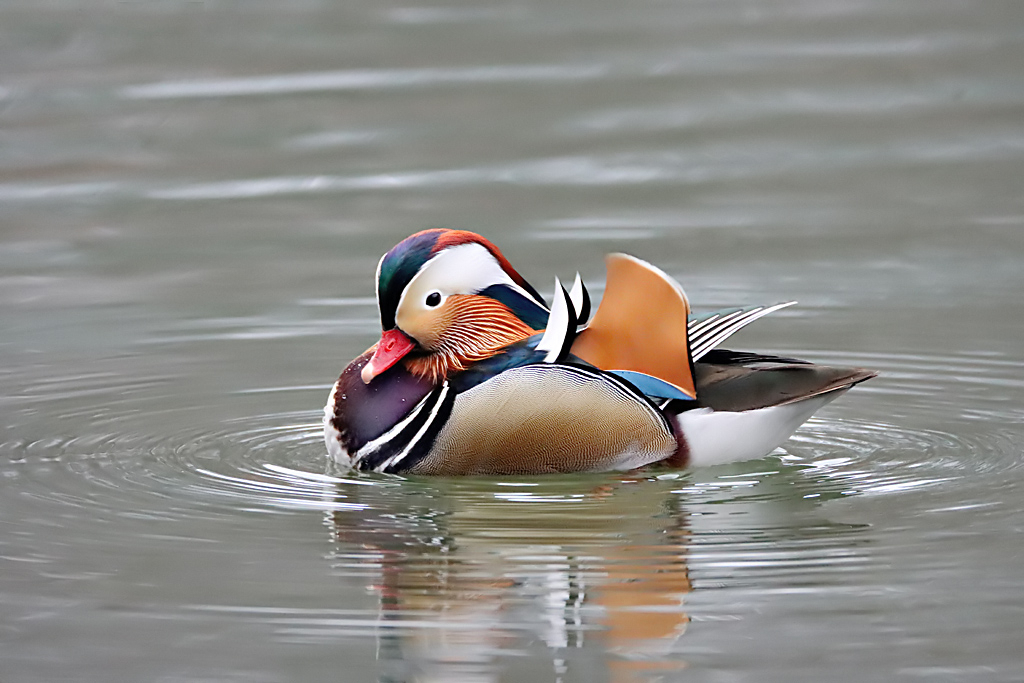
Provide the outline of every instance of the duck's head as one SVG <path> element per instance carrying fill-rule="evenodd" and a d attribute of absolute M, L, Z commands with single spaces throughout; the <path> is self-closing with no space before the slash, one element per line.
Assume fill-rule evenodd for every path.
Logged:
<path fill-rule="evenodd" d="M 382 335 L 371 358 L 360 373 L 367 384 L 402 359 L 409 372 L 435 382 L 473 362 L 489 357 L 504 347 L 528 337 L 546 324 L 548 312 L 543 299 L 513 268 L 497 248 L 483 237 L 471 232 L 445 229 L 430 229 L 410 236 L 386 253 L 379 262 L 376 275 L 376 289 L 382 329 Z"/>

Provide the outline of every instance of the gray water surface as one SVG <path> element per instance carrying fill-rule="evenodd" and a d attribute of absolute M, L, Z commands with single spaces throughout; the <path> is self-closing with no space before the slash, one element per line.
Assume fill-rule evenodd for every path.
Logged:
<path fill-rule="evenodd" d="M 380 3 L 65 0 L 0 4 L 0 682 L 71 681 L 1024 681 L 1024 300 L 1024 4 L 922 0 L 660 2 Z M 483 232 L 542 292 L 579 271 L 599 294 L 605 252 L 626 251 L 656 263 L 683 283 L 697 310 L 799 300 L 736 337 L 733 347 L 875 368 L 883 374 L 824 409 L 782 448 L 763 460 L 697 471 L 496 479 L 411 479 L 359 475 L 327 465 L 320 411 L 334 378 L 379 332 L 371 281 L 378 256 L 409 233 L 435 224 Z"/>

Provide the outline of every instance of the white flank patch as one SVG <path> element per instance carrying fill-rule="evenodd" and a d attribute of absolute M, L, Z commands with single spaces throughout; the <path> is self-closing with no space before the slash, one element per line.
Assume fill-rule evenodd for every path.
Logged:
<path fill-rule="evenodd" d="M 714 411 L 709 408 L 700 408 L 687 411 L 675 417 L 676 423 L 689 446 L 689 466 L 709 466 L 764 457 L 787 440 L 797 428 L 807 420 L 815 411 L 844 393 L 846 389 L 833 391 L 793 403 L 740 412 Z"/>

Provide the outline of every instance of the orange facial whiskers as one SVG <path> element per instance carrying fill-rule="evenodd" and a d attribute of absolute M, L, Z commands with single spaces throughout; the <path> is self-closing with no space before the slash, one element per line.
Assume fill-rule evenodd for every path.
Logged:
<path fill-rule="evenodd" d="M 464 370 L 467 365 L 491 357 L 503 348 L 533 335 L 535 331 L 514 315 L 507 306 L 489 297 L 477 295 L 452 295 L 445 303 L 443 313 L 430 331 L 430 339 L 419 339 L 428 353 L 422 356 L 412 357 L 405 360 L 405 366 L 412 373 L 437 383 L 452 373 Z"/>

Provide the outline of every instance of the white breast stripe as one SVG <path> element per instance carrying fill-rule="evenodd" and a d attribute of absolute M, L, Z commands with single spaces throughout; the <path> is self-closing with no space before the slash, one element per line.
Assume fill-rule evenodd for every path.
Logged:
<path fill-rule="evenodd" d="M 382 464 L 375 468 L 375 472 L 382 472 L 391 467 L 398 464 L 407 457 L 418 442 L 431 427 L 437 416 L 450 390 L 449 382 L 445 381 L 437 400 L 430 414 L 425 422 L 401 452 L 384 461 Z"/>
<path fill-rule="evenodd" d="M 352 465 L 357 466 L 367 457 L 372 455 L 398 435 L 403 429 L 417 417 L 432 396 L 432 392 L 419 402 L 409 414 L 386 432 L 372 441 L 368 442 L 356 452 Z"/>

